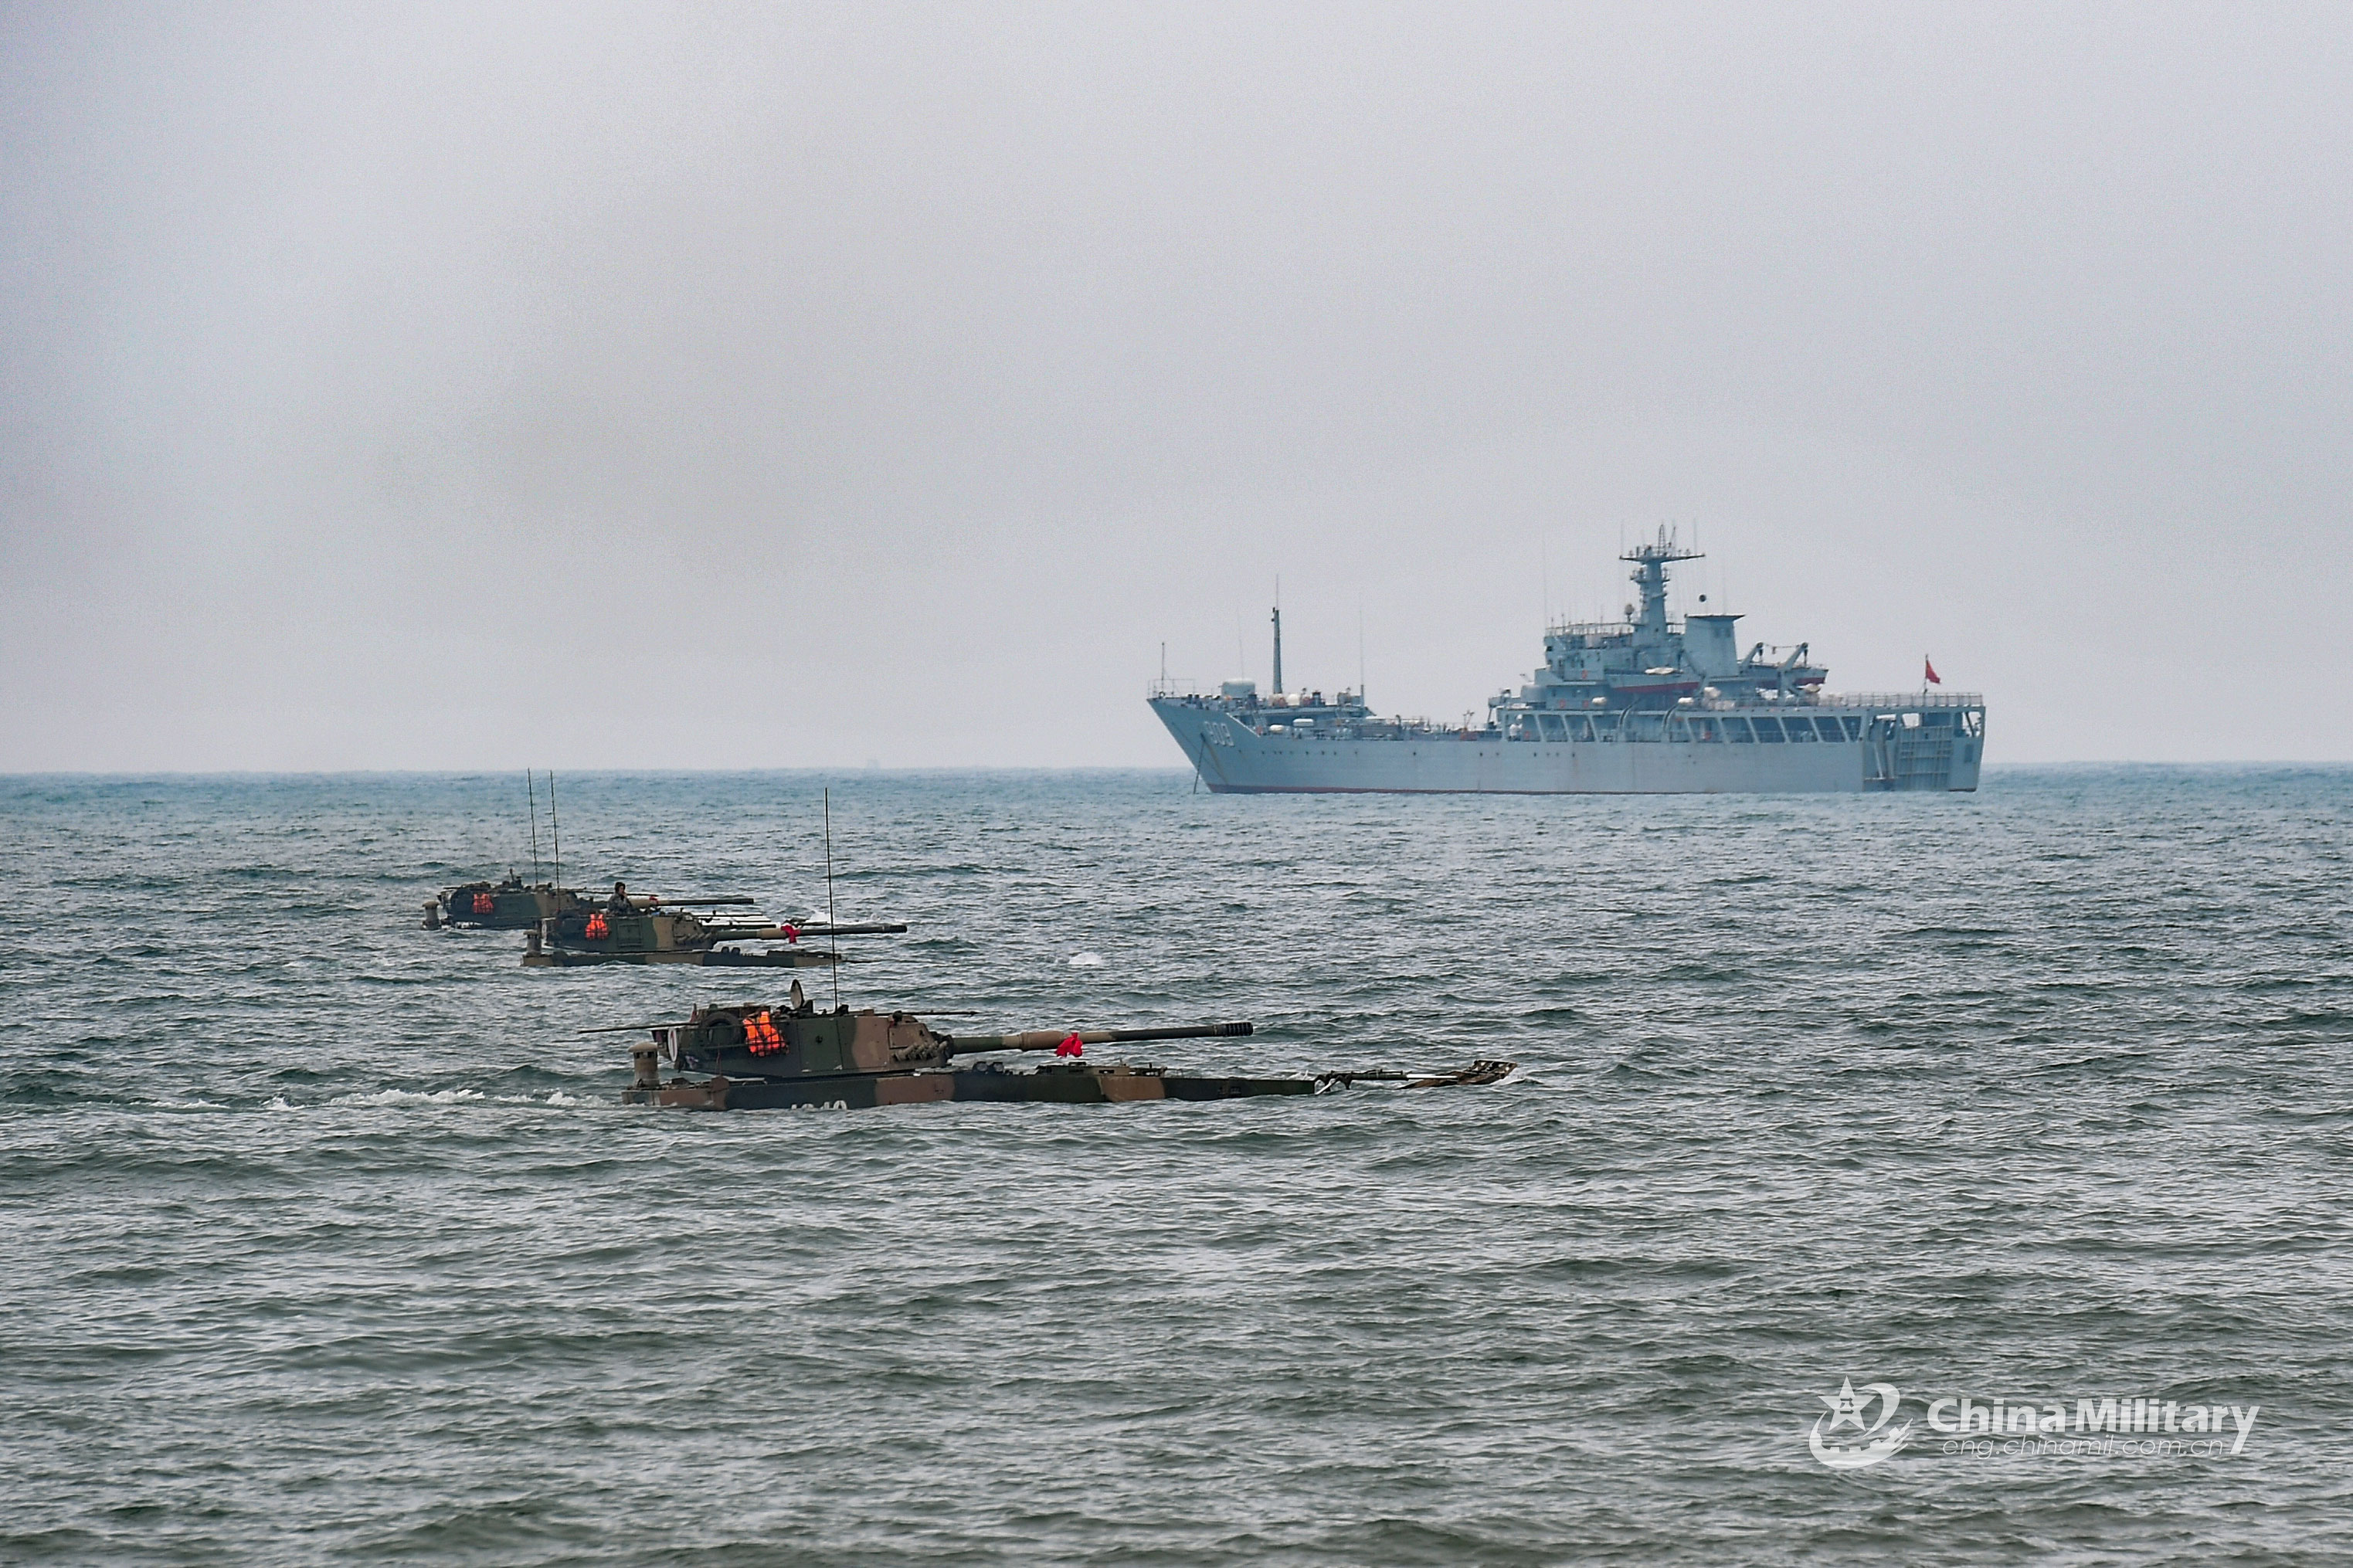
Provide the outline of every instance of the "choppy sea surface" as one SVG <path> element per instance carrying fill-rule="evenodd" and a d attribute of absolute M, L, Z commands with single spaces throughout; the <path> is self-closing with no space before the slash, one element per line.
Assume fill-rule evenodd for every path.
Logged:
<path fill-rule="evenodd" d="M 0 961 L 0 1560 L 15 1563 L 2288 1563 L 2340 1560 L 2353 1510 L 2352 771 L 2138 768 L 1993 772 L 1975 796 L 1677 798 L 1215 797 L 1180 773 L 562 776 L 566 879 L 675 894 L 743 891 L 804 919 L 826 904 L 820 789 L 829 785 L 839 918 L 906 920 L 907 937 L 850 941 L 845 1001 L 968 1014 L 968 1030 L 1253 1018 L 1258 1036 L 1093 1053 L 1221 1071 L 1522 1063 L 1496 1088 L 1099 1108 L 976 1105 L 715 1116 L 621 1108 L 628 1037 L 582 1031 L 780 991 L 778 972 L 521 968 L 519 933 L 426 932 L 419 907 L 437 888 L 530 864 L 522 776 L 0 778 L 0 866 L 11 906 Z M 1933 1404 L 2075 1408 L 2078 1398 L 2254 1411 L 2249 1429 L 1985 1454 L 1934 1429 Z M 1814 1457 L 1892 1435 L 1911 1432 L 1883 1461 L 1836 1469 Z M 1848 1382 L 1900 1394 L 1841 1425 L 1826 1401 Z"/>

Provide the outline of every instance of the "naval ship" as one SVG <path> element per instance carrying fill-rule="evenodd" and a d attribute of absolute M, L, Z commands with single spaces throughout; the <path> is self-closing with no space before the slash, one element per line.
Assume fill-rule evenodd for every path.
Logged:
<path fill-rule="evenodd" d="M 1261 697 L 1252 680 L 1226 681 L 1214 695 L 1155 685 L 1148 700 L 1209 789 L 1220 793 L 1681 793 L 1973 791 L 1978 784 L 1986 711 L 1981 695 L 1928 689 L 1914 693 L 1831 693 L 1805 643 L 1773 658 L 1764 643 L 1739 654 L 1734 614 L 1667 615 L 1668 567 L 1702 557 L 1662 529 L 1656 540 L 1623 552 L 1641 596 L 1622 622 L 1559 622 L 1546 627 L 1544 663 L 1522 687 L 1490 698 L 1483 724 L 1467 714 L 1460 726 L 1373 714 L 1360 690 L 1287 692 L 1282 683 L 1280 609 L 1275 610 L 1272 692 Z"/>

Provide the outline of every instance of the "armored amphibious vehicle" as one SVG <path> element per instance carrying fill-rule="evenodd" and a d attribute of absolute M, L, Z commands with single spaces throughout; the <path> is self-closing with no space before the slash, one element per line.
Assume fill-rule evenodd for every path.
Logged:
<path fill-rule="evenodd" d="M 961 1100 L 1093 1104 L 1160 1100 L 1216 1100 L 1320 1093 L 1366 1082 L 1420 1088 L 1495 1083 L 1514 1070 L 1510 1062 L 1482 1060 L 1456 1071 L 1426 1076 L 1381 1069 L 1280 1077 L 1199 1076 L 1170 1072 L 1159 1067 L 1093 1063 L 1082 1059 L 1086 1046 L 1251 1035 L 1248 1021 L 1143 1029 L 1045 1030 L 1014 1034 L 956 1036 L 938 1033 L 913 1014 L 848 1008 L 819 1012 L 795 984 L 786 1004 L 698 1006 L 684 1022 L 644 1026 L 651 1038 L 633 1048 L 634 1082 L 622 1095 L 624 1103 L 711 1110 L 810 1107 L 860 1108 Z M 1051 1051 L 1053 1061 L 1029 1069 L 1008 1064 L 1006 1055 Z"/>
<path fill-rule="evenodd" d="M 905 932 L 904 923 L 797 926 L 764 920 L 728 921 L 684 910 L 596 909 L 543 921 L 529 933 L 522 963 L 525 967 L 567 968 L 618 963 L 641 964 L 670 963 L 742 967 L 826 967 L 841 962 L 839 954 L 828 949 L 800 947 L 801 938 Z M 783 946 L 745 947 L 746 942 L 779 943 Z"/>
<path fill-rule="evenodd" d="M 424 929 L 438 930 L 448 927 L 523 931 L 536 926 L 541 921 L 581 910 L 587 906 L 578 889 L 559 887 L 551 882 L 525 883 L 518 873 L 511 871 L 502 881 L 475 881 L 448 889 L 424 903 Z"/>
<path fill-rule="evenodd" d="M 606 903 L 601 895 L 544 881 L 526 884 L 518 873 L 512 871 L 500 882 L 479 881 L 450 888 L 425 904 L 424 929 L 438 930 L 446 927 L 499 930 L 532 930 L 551 920 L 577 928 Z M 637 910 L 752 906 L 756 900 L 742 894 L 670 899 L 632 895 L 628 901 Z"/>

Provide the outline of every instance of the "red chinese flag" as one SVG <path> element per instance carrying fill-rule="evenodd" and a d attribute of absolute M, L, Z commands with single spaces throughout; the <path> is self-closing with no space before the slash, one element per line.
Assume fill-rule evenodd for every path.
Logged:
<path fill-rule="evenodd" d="M 1925 673 L 1925 679 L 1926 682 L 1934 684 L 1941 684 L 1941 679 L 1933 667 L 1933 662 L 1924 658 Z"/>
<path fill-rule="evenodd" d="M 1079 1034 L 1073 1031 L 1059 1043 L 1055 1048 L 1055 1055 L 1059 1058 L 1076 1058 L 1083 1055 L 1083 1043 Z"/>
<path fill-rule="evenodd" d="M 785 934 L 785 940 L 789 943 L 797 943 L 801 935 L 800 929 L 787 922 L 783 924 L 781 928 Z"/>

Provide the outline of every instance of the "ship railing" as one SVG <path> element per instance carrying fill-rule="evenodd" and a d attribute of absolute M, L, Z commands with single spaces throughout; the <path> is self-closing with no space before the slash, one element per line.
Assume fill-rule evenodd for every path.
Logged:
<path fill-rule="evenodd" d="M 1261 710 L 1256 716 L 1259 721 L 1251 726 L 1253 732 L 1271 739 L 1271 725 L 1282 724 L 1285 737 L 1296 740 L 1329 739 L 1335 740 L 1430 738 L 1438 739 L 1460 734 L 1460 726 L 1440 726 L 1423 717 L 1397 718 L 1371 716 L 1357 720 L 1337 721 L 1328 724 L 1319 721 L 1304 731 L 1276 715 Z M 1381 733 L 1367 734 L 1368 730 Z"/>
<path fill-rule="evenodd" d="M 1983 694 L 1973 692 L 1915 691 L 1901 693 L 1824 692 L 1818 695 L 1811 705 L 1824 708 L 1863 709 L 1888 711 L 1983 707 Z"/>

